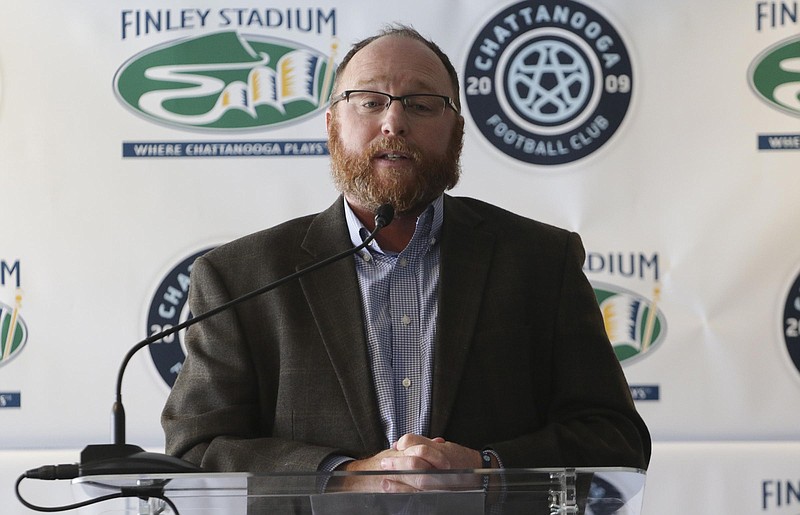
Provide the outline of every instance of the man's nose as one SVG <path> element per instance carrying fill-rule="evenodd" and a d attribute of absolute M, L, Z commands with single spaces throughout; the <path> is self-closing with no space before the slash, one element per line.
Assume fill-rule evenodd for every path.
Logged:
<path fill-rule="evenodd" d="M 388 136 L 392 135 L 399 136 L 404 136 L 408 131 L 408 118 L 403 105 L 399 100 L 394 100 L 383 114 L 382 125 L 381 129 L 384 136 Z"/>

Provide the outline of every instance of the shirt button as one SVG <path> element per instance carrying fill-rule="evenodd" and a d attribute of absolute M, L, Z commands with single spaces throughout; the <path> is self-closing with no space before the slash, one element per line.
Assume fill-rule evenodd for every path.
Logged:
<path fill-rule="evenodd" d="M 399 265 L 402 267 L 406 267 L 408 263 L 408 262 L 407 258 L 403 257 L 399 259 Z"/>
<path fill-rule="evenodd" d="M 403 315 L 401 319 L 402 324 L 405 325 L 409 325 L 411 321 L 410 317 L 407 315 Z"/>
<path fill-rule="evenodd" d="M 409 388 L 411 385 L 411 380 L 408 378 L 404 378 L 402 382 L 402 384 L 405 388 Z"/>
<path fill-rule="evenodd" d="M 430 245 L 435 245 L 436 241 L 436 238 L 434 237 L 430 239 L 429 242 Z"/>
<path fill-rule="evenodd" d="M 364 261 L 367 262 L 371 261 L 372 258 L 370 253 L 368 252 L 364 252 L 366 253 L 362 254 Z"/>

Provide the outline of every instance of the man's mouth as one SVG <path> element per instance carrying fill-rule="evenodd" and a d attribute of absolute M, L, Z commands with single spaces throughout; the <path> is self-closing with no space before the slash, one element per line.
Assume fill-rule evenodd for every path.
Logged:
<path fill-rule="evenodd" d="M 410 157 L 407 155 L 402 153 L 390 152 L 384 152 L 386 153 L 381 153 L 377 155 L 378 158 L 390 161 L 406 160 Z"/>

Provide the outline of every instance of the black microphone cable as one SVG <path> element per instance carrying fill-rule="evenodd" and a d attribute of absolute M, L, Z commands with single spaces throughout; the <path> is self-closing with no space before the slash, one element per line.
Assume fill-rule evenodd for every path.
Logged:
<path fill-rule="evenodd" d="M 148 485 L 121 487 L 119 492 L 102 496 L 72 504 L 52 507 L 34 505 L 26 500 L 21 494 L 20 485 L 25 478 L 45 480 L 74 479 L 80 475 L 80 467 L 76 464 L 62 464 L 60 465 L 49 465 L 29 470 L 19 476 L 15 484 L 15 494 L 20 503 L 27 508 L 35 511 L 51 513 L 72 510 L 115 499 L 136 497 L 143 500 L 154 498 L 164 501 L 171 509 L 175 515 L 179 515 L 179 511 L 173 501 L 164 494 L 164 482 L 156 485 Z"/>

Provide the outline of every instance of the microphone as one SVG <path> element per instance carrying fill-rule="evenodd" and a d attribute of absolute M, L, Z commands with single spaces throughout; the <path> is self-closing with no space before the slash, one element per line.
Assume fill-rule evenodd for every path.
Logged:
<path fill-rule="evenodd" d="M 386 203 L 378 207 L 375 213 L 375 219 L 376 231 L 381 229 L 386 226 L 390 224 L 394 217 L 394 207 L 390 204 Z"/>
<path fill-rule="evenodd" d="M 77 472 L 78 476 L 106 474 L 186 473 L 202 471 L 198 466 L 176 457 L 158 453 L 146 452 L 141 447 L 125 443 L 125 412 L 121 396 L 123 375 L 128 363 L 136 352 L 164 338 L 254 297 L 258 296 L 286 283 L 360 251 L 372 242 L 380 230 L 389 225 L 394 217 L 394 207 L 390 204 L 382 204 L 375 212 L 375 228 L 360 245 L 325 259 L 285 277 L 239 297 L 163 331 L 153 334 L 133 346 L 124 357 L 118 372 L 116 386 L 116 397 L 112 409 L 112 419 L 114 439 L 114 444 L 93 444 L 83 448 L 79 467 L 65 469 L 72 473 Z"/>

